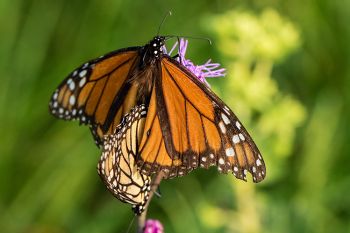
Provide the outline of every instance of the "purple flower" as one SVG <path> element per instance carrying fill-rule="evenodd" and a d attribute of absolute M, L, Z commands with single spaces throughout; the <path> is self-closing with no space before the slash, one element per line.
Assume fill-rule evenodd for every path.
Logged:
<path fill-rule="evenodd" d="M 219 68 L 221 64 L 217 63 L 212 63 L 210 58 L 205 64 L 201 65 L 196 65 L 190 60 L 185 58 L 185 56 L 188 44 L 188 40 L 181 38 L 180 41 L 180 45 L 178 50 L 179 56 L 175 59 L 178 61 L 183 65 L 190 71 L 202 82 L 210 86 L 208 82 L 207 83 L 206 78 L 219 77 L 225 76 L 226 72 L 225 74 L 226 69 L 222 68 Z M 164 52 L 169 55 L 174 51 L 178 44 L 178 42 L 176 42 L 168 53 L 167 50 L 164 45 Z"/>
<path fill-rule="evenodd" d="M 163 233 L 164 231 L 163 232 L 163 227 L 161 223 L 157 220 L 148 219 L 146 222 L 144 229 L 144 233 Z"/>

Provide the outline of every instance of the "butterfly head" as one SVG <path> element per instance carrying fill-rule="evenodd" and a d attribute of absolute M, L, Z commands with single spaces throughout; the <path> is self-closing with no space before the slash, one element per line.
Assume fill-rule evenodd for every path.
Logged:
<path fill-rule="evenodd" d="M 153 57 L 156 58 L 160 58 L 163 53 L 163 49 L 165 38 L 164 36 L 155 36 L 149 43 L 150 51 Z"/>

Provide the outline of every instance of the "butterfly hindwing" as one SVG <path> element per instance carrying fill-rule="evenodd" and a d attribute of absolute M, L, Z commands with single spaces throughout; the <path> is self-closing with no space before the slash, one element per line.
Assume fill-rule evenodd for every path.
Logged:
<path fill-rule="evenodd" d="M 258 149 L 249 135 L 232 111 L 208 88 L 181 65 L 174 60 L 165 56 L 161 64 L 161 80 L 154 85 L 145 126 L 145 130 L 141 142 L 141 148 L 138 164 L 145 174 L 158 173 L 161 169 L 165 174 L 165 178 L 181 176 L 198 167 L 208 167 L 212 165 L 217 165 L 220 172 L 226 173 L 230 171 L 238 178 L 245 180 L 248 172 L 252 174 L 254 182 L 260 182 L 265 177 L 265 165 Z"/>
<path fill-rule="evenodd" d="M 139 214 L 143 211 L 148 199 L 150 190 L 151 180 L 149 176 L 140 173 L 135 163 L 135 157 L 138 149 L 141 132 L 143 131 L 145 116 L 146 118 L 146 108 L 143 104 L 131 109 L 130 114 L 126 114 L 120 124 L 116 129 L 115 134 L 106 136 L 104 137 L 103 151 L 98 166 L 98 173 L 110 192 L 120 200 L 133 205 L 133 209 L 136 214 Z"/>

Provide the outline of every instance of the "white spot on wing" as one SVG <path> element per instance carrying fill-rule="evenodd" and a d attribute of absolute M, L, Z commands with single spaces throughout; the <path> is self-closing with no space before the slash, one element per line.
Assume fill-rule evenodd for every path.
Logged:
<path fill-rule="evenodd" d="M 241 125 L 240 122 L 236 121 L 236 127 L 240 130 L 241 129 Z"/>
<path fill-rule="evenodd" d="M 240 133 L 239 136 L 242 141 L 246 140 L 245 139 L 245 137 L 243 136 L 244 135 Z"/>
<path fill-rule="evenodd" d="M 226 128 L 223 122 L 221 121 L 219 122 L 219 126 L 220 128 L 222 133 L 225 134 L 226 132 Z"/>
<path fill-rule="evenodd" d="M 233 136 L 232 139 L 233 143 L 236 144 L 240 142 L 240 139 L 238 135 L 237 134 Z"/>
<path fill-rule="evenodd" d="M 79 82 L 79 87 L 81 87 L 85 84 L 86 80 L 86 77 L 82 78 Z"/>
<path fill-rule="evenodd" d="M 221 113 L 221 116 L 225 124 L 227 125 L 231 122 L 230 121 L 227 116 L 223 113 Z"/>
<path fill-rule="evenodd" d="M 234 156 L 235 154 L 234 150 L 231 146 L 230 148 L 227 148 L 226 151 L 226 155 L 229 156 Z"/>
<path fill-rule="evenodd" d="M 225 162 L 223 158 L 220 158 L 219 160 L 219 164 L 224 164 Z"/>
<path fill-rule="evenodd" d="M 256 165 L 259 166 L 263 165 L 262 164 L 260 160 L 261 159 L 257 159 L 256 161 Z"/>
<path fill-rule="evenodd" d="M 76 98 L 75 97 L 74 95 L 71 95 L 69 99 L 69 101 L 70 105 L 74 105 L 75 103 Z"/>
<path fill-rule="evenodd" d="M 87 71 L 88 70 L 82 70 L 79 74 L 80 77 L 82 78 L 86 75 Z"/>
<path fill-rule="evenodd" d="M 69 88 L 72 92 L 75 88 L 75 82 L 70 82 L 69 84 Z"/>

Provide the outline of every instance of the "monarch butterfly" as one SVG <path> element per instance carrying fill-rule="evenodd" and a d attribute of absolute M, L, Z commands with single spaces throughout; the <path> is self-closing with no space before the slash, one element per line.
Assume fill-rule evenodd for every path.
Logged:
<path fill-rule="evenodd" d="M 105 135 L 118 134 L 116 131 L 124 116 L 130 112 L 133 107 L 143 105 L 147 106 L 147 114 L 144 120 L 144 129 L 139 133 L 134 154 L 134 160 L 130 164 L 135 163 L 139 172 L 147 176 L 162 172 L 165 179 L 182 176 L 198 167 L 207 168 L 215 164 L 221 173 L 232 172 L 236 178 L 246 180 L 247 172 L 251 173 L 255 183 L 263 180 L 265 176 L 265 164 L 258 149 L 248 133 L 232 111 L 214 93 L 180 62 L 166 54 L 163 49 L 164 43 L 168 38 L 163 36 L 156 36 L 144 46 L 120 49 L 85 63 L 71 73 L 59 86 L 52 96 L 50 103 L 50 110 L 53 115 L 66 120 L 78 119 L 80 123 L 89 125 L 98 146 L 104 146 Z M 121 156 L 119 151 L 114 157 Z"/>
<path fill-rule="evenodd" d="M 111 193 L 120 200 L 133 205 L 133 211 L 138 215 L 142 213 L 149 197 L 149 194 L 151 186 L 151 177 L 140 173 L 135 164 L 138 142 L 140 139 L 143 129 L 147 111 L 144 105 L 134 107 L 128 114 L 126 114 L 116 129 L 116 133 L 112 135 L 106 135 L 104 138 L 103 150 L 102 155 L 98 164 L 98 172 L 101 178 Z"/>

